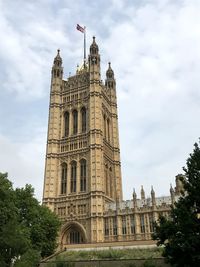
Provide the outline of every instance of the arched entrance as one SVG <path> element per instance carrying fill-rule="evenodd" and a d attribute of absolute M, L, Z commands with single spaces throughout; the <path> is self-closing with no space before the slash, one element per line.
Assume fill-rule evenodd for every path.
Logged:
<path fill-rule="evenodd" d="M 80 223 L 76 222 L 69 222 L 62 227 L 61 242 L 62 245 L 69 244 L 76 244 L 87 243 L 86 233 L 85 229 Z"/>

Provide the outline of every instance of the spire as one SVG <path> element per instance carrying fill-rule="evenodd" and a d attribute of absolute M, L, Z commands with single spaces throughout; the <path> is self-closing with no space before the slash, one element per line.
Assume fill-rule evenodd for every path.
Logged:
<path fill-rule="evenodd" d="M 60 49 L 57 49 L 57 54 L 55 58 L 54 59 L 54 66 L 61 67 L 62 65 L 62 59 L 60 55 Z"/>
<path fill-rule="evenodd" d="M 133 199 L 136 199 L 137 197 L 135 190 L 135 187 L 133 190 Z"/>
<path fill-rule="evenodd" d="M 109 79 L 114 79 L 114 73 L 111 67 L 111 63 L 109 61 L 108 66 L 108 70 L 106 72 L 106 78 Z"/>
<path fill-rule="evenodd" d="M 88 59 L 89 64 L 90 80 L 101 81 L 100 68 L 100 58 L 98 45 L 96 44 L 95 37 L 93 37 L 93 41 L 91 45 L 90 46 L 90 53 Z"/>
<path fill-rule="evenodd" d="M 133 206 L 135 210 L 137 207 L 137 196 L 135 191 L 135 187 L 133 190 Z"/>
<path fill-rule="evenodd" d="M 57 54 L 55 58 L 54 59 L 52 70 L 52 77 L 55 78 L 61 78 L 62 80 L 63 74 L 62 59 L 60 55 L 60 49 L 58 49 L 57 52 Z"/>
<path fill-rule="evenodd" d="M 156 202 L 155 196 L 155 192 L 153 188 L 153 186 L 151 186 L 151 193 L 152 205 L 155 206 Z"/>
<path fill-rule="evenodd" d="M 145 200 L 145 192 L 143 188 L 143 184 L 141 187 L 141 200 Z"/>
<path fill-rule="evenodd" d="M 154 195 L 155 197 L 155 192 L 152 185 L 151 188 L 151 196 Z"/>
<path fill-rule="evenodd" d="M 106 76 L 105 85 L 107 88 L 114 88 L 115 86 L 114 72 L 111 67 L 111 63 L 109 62 L 108 64 L 108 68 L 106 72 Z"/>
<path fill-rule="evenodd" d="M 170 185 L 170 194 L 174 193 L 174 191 L 171 183 Z"/>
<path fill-rule="evenodd" d="M 93 41 L 90 47 L 90 54 L 93 55 L 97 55 L 99 51 L 98 45 L 97 45 L 95 40 L 95 36 L 93 36 Z"/>

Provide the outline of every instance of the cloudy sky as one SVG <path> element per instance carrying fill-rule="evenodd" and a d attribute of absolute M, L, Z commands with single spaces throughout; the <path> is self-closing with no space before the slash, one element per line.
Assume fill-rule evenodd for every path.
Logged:
<path fill-rule="evenodd" d="M 50 75 L 52 64 L 57 48 L 60 48 L 63 60 L 65 77 L 75 72 L 77 63 L 82 61 L 83 46 L 82 34 L 75 29 L 77 23 L 87 26 L 87 40 L 88 48 L 94 34 L 100 49 L 102 64 L 102 78 L 104 79 L 108 61 L 112 62 L 117 84 L 119 123 L 124 199 L 130 199 L 133 186 L 139 194 L 141 184 L 148 195 L 153 184 L 157 195 L 167 195 L 170 183 L 174 183 L 174 176 L 181 172 L 187 158 L 200 134 L 200 124 L 198 120 L 200 116 L 200 0 L 110 0 L 94 1 L 82 0 L 76 1 L 60 0 L 0 0 L 0 78 L 1 82 L 0 97 L 0 172 L 8 172 L 15 186 L 23 186 L 27 183 L 31 183 L 35 187 L 36 196 L 41 200 L 43 184 L 43 180 L 49 97 Z"/>

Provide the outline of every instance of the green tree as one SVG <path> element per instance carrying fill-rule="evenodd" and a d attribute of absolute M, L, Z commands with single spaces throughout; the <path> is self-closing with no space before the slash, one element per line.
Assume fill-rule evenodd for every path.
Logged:
<path fill-rule="evenodd" d="M 17 188 L 15 192 L 16 192 L 16 205 L 18 209 L 20 216 L 19 215 L 20 220 L 20 224 L 21 224 L 28 228 L 30 232 L 30 238 L 33 249 L 40 251 L 42 257 L 45 257 L 51 255 L 56 247 L 56 240 L 58 232 L 60 226 L 60 222 L 57 216 L 46 207 L 39 204 L 38 200 L 34 196 L 34 190 L 31 185 L 26 185 L 25 188 Z"/>
<path fill-rule="evenodd" d="M 36 250 L 30 249 L 26 251 L 21 257 L 21 258 L 16 260 L 14 267 L 33 267 L 38 266 L 38 264 L 40 260 L 40 253 Z"/>
<path fill-rule="evenodd" d="M 164 245 L 164 251 L 163 255 L 166 257 L 169 262 L 178 267 L 181 266 L 181 267 L 200 266 L 200 150 L 199 145 L 195 142 L 193 152 L 187 160 L 186 165 L 183 169 L 185 173 L 185 178 L 182 182 L 184 187 L 185 193 L 183 192 L 180 198 L 172 209 L 170 218 L 160 217 L 159 222 L 155 227 L 155 232 L 153 238 L 158 241 L 156 245 Z"/>
<path fill-rule="evenodd" d="M 8 175 L 0 173 L 0 267 L 6 267 L 10 266 L 12 261 L 15 260 L 17 265 L 15 266 L 35 266 L 26 263 L 29 256 L 35 259 L 35 263 L 38 254 L 44 257 L 53 253 L 56 246 L 56 240 L 60 223 L 56 215 L 46 207 L 42 206 L 34 196 L 34 190 L 31 185 L 26 185 L 25 188 L 18 188 L 14 190 L 11 183 L 8 179 Z"/>
<path fill-rule="evenodd" d="M 16 257 L 24 253 L 30 244 L 29 235 L 27 229 L 18 223 L 18 211 L 15 205 L 15 192 L 12 187 L 12 183 L 7 179 L 7 173 L 4 174 L 0 173 L 0 262 L 2 267 L 10 266 L 11 260 Z"/>

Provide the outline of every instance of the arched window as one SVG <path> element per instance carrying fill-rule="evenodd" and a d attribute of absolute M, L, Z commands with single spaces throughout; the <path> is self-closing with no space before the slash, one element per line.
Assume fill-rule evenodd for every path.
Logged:
<path fill-rule="evenodd" d="M 80 191 L 86 191 L 86 160 L 84 159 L 83 158 L 80 162 Z"/>
<path fill-rule="evenodd" d="M 87 124 L 86 117 L 86 109 L 84 106 L 81 110 L 81 123 L 82 133 L 86 132 L 86 122 Z"/>
<path fill-rule="evenodd" d="M 77 163 L 74 161 L 72 161 L 71 166 L 71 193 L 76 192 L 76 188 L 77 174 Z"/>
<path fill-rule="evenodd" d="M 73 134 L 77 134 L 78 130 L 78 114 L 77 110 L 74 110 L 72 114 L 73 116 Z"/>
<path fill-rule="evenodd" d="M 61 171 L 61 194 L 66 194 L 67 190 L 67 164 L 63 163 L 65 164 L 62 164 Z"/>
<path fill-rule="evenodd" d="M 64 135 L 66 138 L 69 134 L 69 112 L 65 112 L 64 119 Z"/>

